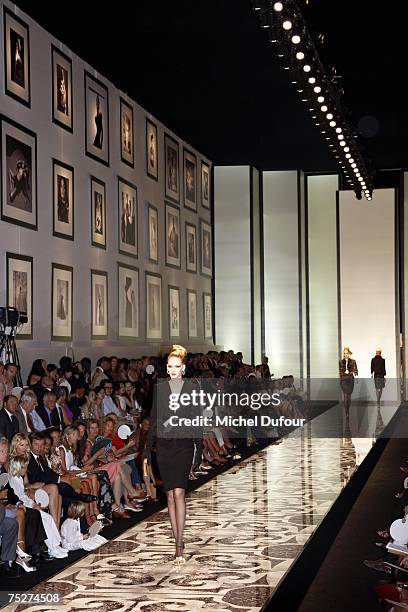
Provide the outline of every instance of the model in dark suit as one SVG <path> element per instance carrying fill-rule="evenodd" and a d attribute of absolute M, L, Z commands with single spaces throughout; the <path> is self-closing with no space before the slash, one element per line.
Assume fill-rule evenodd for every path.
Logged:
<path fill-rule="evenodd" d="M 376 355 L 372 358 L 371 363 L 371 375 L 373 376 L 377 399 L 377 404 L 380 404 L 383 389 L 385 386 L 385 379 L 386 373 L 385 360 L 381 354 L 381 349 L 378 348 L 376 351 Z"/>
<path fill-rule="evenodd" d="M 351 358 L 352 353 L 349 347 L 345 346 L 343 350 L 343 358 L 339 362 L 339 368 L 340 384 L 343 395 L 343 400 L 346 413 L 348 417 L 351 402 L 351 398 L 354 388 L 354 382 L 355 376 L 358 376 L 358 370 L 356 361 Z"/>
<path fill-rule="evenodd" d="M 170 399 L 177 399 L 178 394 L 191 394 L 194 382 L 188 380 L 182 381 L 185 370 L 184 360 L 187 350 L 175 344 L 169 354 L 167 362 L 167 371 L 171 380 L 157 384 L 156 395 L 150 419 L 150 427 L 148 439 L 146 445 L 146 453 L 148 457 L 155 437 L 157 461 L 167 498 L 169 516 L 176 545 L 176 554 L 174 562 L 178 565 L 186 562 L 183 555 L 184 547 L 183 537 L 186 513 L 185 494 L 194 453 L 194 439 L 199 436 L 200 428 L 195 426 L 180 425 L 180 418 L 193 418 L 200 415 L 199 406 L 181 405 L 177 409 L 171 404 Z"/>

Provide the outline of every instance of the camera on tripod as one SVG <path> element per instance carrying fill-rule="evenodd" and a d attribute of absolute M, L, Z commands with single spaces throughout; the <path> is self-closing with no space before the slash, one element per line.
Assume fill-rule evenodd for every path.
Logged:
<path fill-rule="evenodd" d="M 0 358 L 6 363 L 13 363 L 17 365 L 18 370 L 16 378 L 16 383 L 22 387 L 21 369 L 15 338 L 21 329 L 22 325 L 28 322 L 28 316 L 26 312 L 22 312 L 12 307 L 0 307 Z"/>
<path fill-rule="evenodd" d="M 28 317 L 27 313 L 18 311 L 18 310 L 12 307 L 0 307 L 0 333 L 7 328 L 17 328 L 18 326 L 28 322 Z"/>

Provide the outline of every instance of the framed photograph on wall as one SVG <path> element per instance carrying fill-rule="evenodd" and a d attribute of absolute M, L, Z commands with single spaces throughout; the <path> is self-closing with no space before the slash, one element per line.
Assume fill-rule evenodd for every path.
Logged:
<path fill-rule="evenodd" d="M 155 273 L 145 272 L 146 290 L 146 339 L 162 339 L 162 279 L 160 275 Z"/>
<path fill-rule="evenodd" d="M 18 339 L 33 339 L 33 257 L 6 252 L 6 282 L 7 306 L 15 308 L 20 312 L 26 313 L 28 317 L 27 323 L 24 323 L 18 335 Z"/>
<path fill-rule="evenodd" d="M 103 83 L 96 79 L 89 73 L 85 71 L 84 75 L 85 97 L 85 147 L 86 155 L 108 166 L 109 166 L 109 96 L 108 89 Z"/>
<path fill-rule="evenodd" d="M 73 100 L 72 77 L 72 60 L 53 45 L 51 45 L 52 55 L 52 121 L 56 124 L 72 133 L 73 131 Z"/>
<path fill-rule="evenodd" d="M 170 338 L 180 337 L 180 288 L 170 285 L 168 287 L 169 313 L 169 334 Z"/>
<path fill-rule="evenodd" d="M 191 290 L 187 289 L 187 300 L 188 322 L 188 334 L 189 338 L 195 338 L 198 336 L 197 315 L 197 293 L 195 290 Z"/>
<path fill-rule="evenodd" d="M 104 182 L 92 176 L 91 177 L 91 239 L 92 245 L 106 250 L 106 187 Z"/>
<path fill-rule="evenodd" d="M 119 230 L 119 252 L 137 258 L 138 256 L 138 214 L 137 191 L 136 186 L 123 179 L 118 176 L 118 208 L 119 222 L 118 226 Z"/>
<path fill-rule="evenodd" d="M 165 134 L 164 139 L 165 169 L 165 196 L 170 199 L 178 203 L 179 203 L 180 199 L 179 165 L 179 143 L 167 134 Z"/>
<path fill-rule="evenodd" d="M 73 322 L 73 268 L 68 266 L 52 263 L 52 293 L 51 320 L 52 324 L 51 333 L 51 340 L 62 341 L 67 341 L 72 340 Z"/>
<path fill-rule="evenodd" d="M 183 165 L 184 187 L 184 206 L 195 211 L 197 210 L 197 160 L 195 155 L 186 149 L 183 149 Z"/>
<path fill-rule="evenodd" d="M 204 326 L 204 339 L 213 339 L 212 324 L 212 301 L 211 294 L 207 293 L 203 293 L 203 304 Z"/>
<path fill-rule="evenodd" d="M 53 235 L 62 238 L 70 240 L 74 240 L 74 168 L 60 161 L 53 159 Z"/>
<path fill-rule="evenodd" d="M 12 97 L 30 108 L 30 52 L 29 29 L 27 24 L 4 6 L 4 50 L 5 90 L 6 94 Z"/>
<path fill-rule="evenodd" d="M 195 225 L 187 222 L 185 224 L 185 232 L 186 254 L 186 271 L 197 273 L 197 230 Z"/>
<path fill-rule="evenodd" d="M 147 175 L 157 181 L 158 179 L 158 139 L 157 126 L 150 119 L 146 118 L 146 169 Z"/>
<path fill-rule="evenodd" d="M 108 335 L 108 276 L 106 272 L 97 270 L 91 270 L 91 339 L 97 339 L 106 338 Z"/>
<path fill-rule="evenodd" d="M 201 219 L 200 220 L 200 233 L 201 255 L 200 262 L 201 260 L 201 274 L 205 276 L 212 277 L 212 236 L 211 227 L 208 223 Z"/>
<path fill-rule="evenodd" d="M 37 135 L 24 127 L 19 125 L 11 120 L 1 117 L 1 176 L 2 180 L 1 207 L 1 220 L 32 229 L 37 230 Z"/>
<path fill-rule="evenodd" d="M 204 208 L 210 209 L 210 170 L 209 165 L 205 162 L 201 160 L 201 203 Z"/>
<path fill-rule="evenodd" d="M 137 268 L 120 263 L 118 263 L 118 302 L 119 310 L 118 314 L 119 328 L 119 338 L 136 338 L 140 336 L 139 329 L 139 270 Z"/>
<path fill-rule="evenodd" d="M 126 102 L 123 98 L 120 98 L 120 122 L 121 144 L 121 161 L 133 168 L 134 166 L 134 115 L 132 106 Z"/>
<path fill-rule="evenodd" d="M 165 221 L 166 243 L 166 265 L 173 267 L 180 268 L 181 263 L 180 250 L 180 212 L 179 208 L 171 204 L 167 203 L 165 205 Z"/>
<path fill-rule="evenodd" d="M 158 211 L 156 207 L 149 203 L 147 203 L 148 211 L 148 241 L 149 257 L 149 261 L 156 264 L 158 263 Z"/>

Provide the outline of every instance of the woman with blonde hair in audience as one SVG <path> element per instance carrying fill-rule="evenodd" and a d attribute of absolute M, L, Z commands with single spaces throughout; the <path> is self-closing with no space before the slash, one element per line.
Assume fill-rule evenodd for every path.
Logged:
<path fill-rule="evenodd" d="M 62 501 L 56 484 L 32 483 L 34 484 L 28 485 L 30 489 L 43 488 L 47 493 L 50 499 L 49 510 L 58 528 L 60 523 L 61 509 Z M 30 460 L 31 445 L 27 434 L 16 433 L 13 438 L 10 447 L 10 459 L 18 457 L 23 458 L 28 461 Z"/>
<path fill-rule="evenodd" d="M 45 532 L 47 537 L 45 541 L 50 556 L 56 558 L 63 558 L 67 556 L 67 552 L 61 548 L 61 538 L 56 524 L 51 514 L 44 512 L 43 508 L 35 501 L 33 490 L 27 495 L 25 487 L 28 483 L 26 475 L 29 460 L 21 456 L 16 456 L 10 459 L 8 471 L 9 475 L 9 483 L 15 494 L 25 507 L 39 511 Z"/>

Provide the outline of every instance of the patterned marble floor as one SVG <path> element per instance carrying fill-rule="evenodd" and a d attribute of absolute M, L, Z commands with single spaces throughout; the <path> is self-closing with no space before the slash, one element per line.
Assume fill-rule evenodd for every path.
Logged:
<path fill-rule="evenodd" d="M 174 551 L 166 511 L 159 512 L 36 588 L 41 592 L 58 592 L 64 595 L 63 604 L 57 607 L 62 612 L 89 610 L 93 612 L 142 612 L 211 610 L 221 612 L 254 612 L 260 609 L 290 567 L 330 508 L 356 467 L 356 449 L 352 439 L 313 438 L 309 424 L 304 430 L 296 432 L 278 445 L 273 445 L 217 477 L 189 495 L 186 534 L 186 565 L 176 569 L 171 563 Z M 25 610 L 46 611 L 50 606 L 9 606 L 1 612 Z M 357 451 L 359 461 L 373 444 L 371 438 Z"/>

